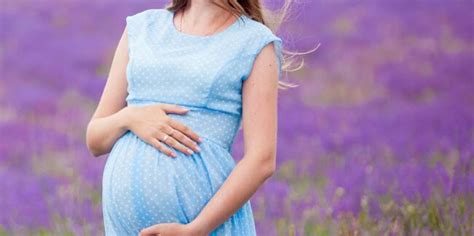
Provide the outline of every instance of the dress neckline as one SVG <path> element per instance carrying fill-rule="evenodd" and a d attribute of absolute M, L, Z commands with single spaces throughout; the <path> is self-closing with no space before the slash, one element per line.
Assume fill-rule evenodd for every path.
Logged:
<path fill-rule="evenodd" d="M 167 9 L 168 15 L 168 19 L 167 21 L 174 34 L 178 35 L 178 36 L 187 38 L 196 39 L 207 39 L 216 38 L 224 35 L 229 32 L 233 30 L 232 29 L 236 27 L 240 20 L 244 18 L 245 16 L 246 15 L 242 15 L 237 18 L 232 24 L 228 26 L 223 30 L 217 32 L 210 35 L 196 35 L 185 33 L 182 32 L 177 29 L 174 23 L 174 18 L 175 12 L 168 10 Z"/>

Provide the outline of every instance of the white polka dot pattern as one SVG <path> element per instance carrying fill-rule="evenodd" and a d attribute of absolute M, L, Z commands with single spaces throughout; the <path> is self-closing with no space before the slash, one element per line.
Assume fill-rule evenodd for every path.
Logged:
<path fill-rule="evenodd" d="M 200 145 L 202 151 L 189 156 L 170 147 L 178 154 L 177 158 L 170 158 L 129 131 L 117 140 L 108 157 L 103 176 L 103 210 L 106 235 L 137 235 L 141 229 L 158 223 L 171 222 L 189 223 L 194 219 L 223 183 L 236 164 L 230 153 L 232 144 L 241 123 L 242 114 L 242 85 L 249 75 L 256 57 L 263 47 L 269 43 L 274 42 L 279 65 L 281 65 L 281 39 L 276 36 L 264 25 L 245 16 L 241 16 L 239 20 L 224 30 L 209 36 L 200 36 L 187 34 L 177 31 L 172 21 L 173 13 L 165 9 L 149 9 L 128 17 L 126 21 L 129 46 L 129 62 L 127 67 L 128 94 L 126 101 L 129 106 L 137 106 L 160 103 L 169 103 L 181 105 L 190 109 L 186 115 L 168 114 L 173 118 L 187 125 L 201 136 L 204 140 Z M 249 200 L 238 211 L 209 235 L 256 235 L 255 227 L 251 204 Z"/>

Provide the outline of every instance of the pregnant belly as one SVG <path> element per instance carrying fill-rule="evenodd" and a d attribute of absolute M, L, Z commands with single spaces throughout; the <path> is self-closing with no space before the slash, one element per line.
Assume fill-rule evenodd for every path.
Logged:
<path fill-rule="evenodd" d="M 177 157 L 171 158 L 140 139 L 132 131 L 128 131 L 118 139 L 108 157 L 103 176 L 103 209 L 105 221 L 124 234 L 137 234 L 143 228 L 154 224 L 166 222 L 175 222 L 188 223 L 193 220 L 222 184 L 236 165 L 229 152 L 222 147 L 205 138 L 200 145 L 202 151 L 189 156 L 175 149 Z"/>

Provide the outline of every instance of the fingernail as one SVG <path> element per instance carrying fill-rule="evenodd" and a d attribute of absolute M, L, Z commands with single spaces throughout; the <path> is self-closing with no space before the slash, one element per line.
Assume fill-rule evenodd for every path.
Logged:
<path fill-rule="evenodd" d="M 202 150 L 201 149 L 199 146 L 196 146 L 196 148 L 198 152 Z"/>
<path fill-rule="evenodd" d="M 174 153 L 170 154 L 172 155 L 172 157 L 176 158 L 177 155 Z"/>
<path fill-rule="evenodd" d="M 187 152 L 191 155 L 195 152 L 190 149 L 188 149 Z"/>
<path fill-rule="evenodd" d="M 202 142 L 203 140 L 200 136 L 198 139 L 199 142 Z"/>

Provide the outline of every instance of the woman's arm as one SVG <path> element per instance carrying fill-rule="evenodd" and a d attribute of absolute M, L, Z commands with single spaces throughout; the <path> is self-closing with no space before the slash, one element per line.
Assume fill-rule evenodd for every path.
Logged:
<path fill-rule="evenodd" d="M 86 136 L 86 140 L 87 146 L 91 153 L 96 157 L 110 152 L 111 149 L 116 140 L 128 130 L 126 124 L 127 116 L 125 99 L 127 95 L 126 67 L 128 62 L 128 45 L 127 30 L 126 26 L 115 52 L 106 84 L 98 105 L 87 127 Z"/>
<path fill-rule="evenodd" d="M 191 227 L 205 234 L 209 233 L 223 223 L 248 201 L 255 192 L 268 178 L 272 176 L 276 168 L 277 118 L 278 70 L 277 71 L 276 57 L 273 43 L 265 46 L 255 60 L 254 66 L 251 73 L 243 86 L 243 126 L 245 153 L 243 158 L 238 163 L 226 180 L 193 222 L 190 223 Z"/>
<path fill-rule="evenodd" d="M 182 114 L 186 114 L 187 110 L 180 106 L 173 104 L 168 104 L 162 103 L 138 107 L 130 107 L 126 105 L 127 88 L 128 84 L 126 76 L 126 70 L 129 58 L 128 51 L 128 35 L 126 26 L 116 49 L 107 81 L 105 86 L 97 108 L 88 125 L 86 133 L 86 140 L 87 146 L 91 153 L 97 157 L 110 152 L 114 144 L 126 131 L 130 130 L 143 140 L 169 156 L 176 157 L 176 153 L 164 145 L 161 141 L 165 134 L 169 134 L 172 130 L 177 131 L 166 140 L 166 144 L 184 153 L 191 155 L 190 151 L 200 152 L 197 144 L 200 140 L 198 134 L 185 125 L 167 116 L 167 113 Z"/>
<path fill-rule="evenodd" d="M 274 173 L 276 166 L 277 108 L 278 76 L 278 70 L 274 45 L 270 44 L 264 47 L 256 58 L 251 72 L 243 86 L 243 119 L 245 154 L 243 158 L 237 164 L 225 181 L 196 218 L 190 223 L 185 225 L 178 223 L 159 223 L 141 230 L 140 235 L 154 235 L 159 234 L 164 236 L 171 235 L 207 235 L 233 215 L 245 204 L 262 184 Z"/>

